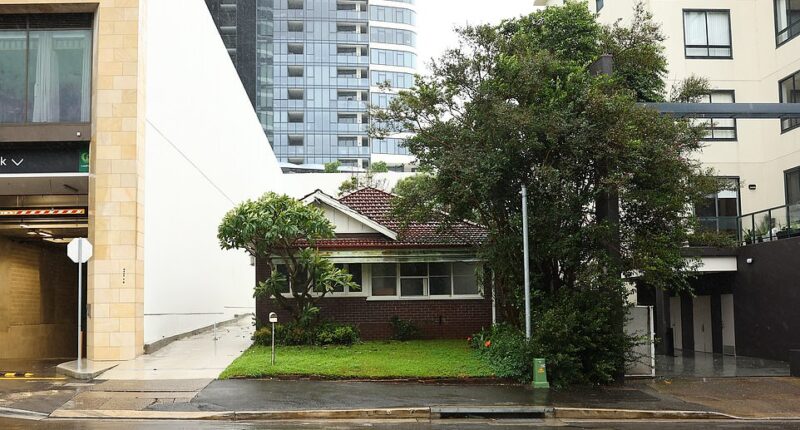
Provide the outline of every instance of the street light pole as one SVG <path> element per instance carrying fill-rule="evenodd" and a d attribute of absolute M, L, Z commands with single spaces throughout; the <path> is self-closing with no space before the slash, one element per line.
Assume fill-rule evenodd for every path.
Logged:
<path fill-rule="evenodd" d="M 527 187 L 523 184 L 521 189 L 522 201 L 523 242 L 524 264 L 524 286 L 525 308 L 525 320 L 526 338 L 531 339 L 531 316 L 530 293 L 529 264 L 528 228 L 527 199 Z"/>

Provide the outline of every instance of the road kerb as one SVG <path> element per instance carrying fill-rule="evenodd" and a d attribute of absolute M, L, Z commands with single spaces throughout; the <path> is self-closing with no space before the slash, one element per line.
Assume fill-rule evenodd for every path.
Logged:
<path fill-rule="evenodd" d="M 626 420 L 649 419 L 689 419 L 693 420 L 712 419 L 743 420 L 744 418 L 724 413 L 708 411 L 685 411 L 651 410 L 613 409 L 585 408 L 568 408 L 556 407 L 553 410 L 553 418 L 576 419 Z"/>
<path fill-rule="evenodd" d="M 336 420 L 381 419 L 404 420 L 409 419 L 430 419 L 430 408 L 384 408 L 382 409 L 327 410 L 285 411 L 252 411 L 192 412 L 166 411 L 101 410 L 78 410 L 60 409 L 53 412 L 49 418 L 76 419 L 131 419 L 196 420 L 218 420 L 241 421 L 314 419 Z"/>

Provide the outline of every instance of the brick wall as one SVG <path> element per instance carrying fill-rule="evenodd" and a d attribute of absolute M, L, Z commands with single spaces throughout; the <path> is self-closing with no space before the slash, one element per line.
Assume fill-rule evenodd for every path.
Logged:
<path fill-rule="evenodd" d="M 415 300 L 369 301 L 365 298 L 337 298 L 327 297 L 319 301 L 321 317 L 327 320 L 357 325 L 363 339 L 387 339 L 393 335 L 389 320 L 394 316 L 411 321 L 421 330 L 423 338 L 432 339 L 465 338 L 491 324 L 491 298 L 468 300 Z M 275 311 L 279 316 L 279 321 L 286 321 L 290 319 L 289 313 L 281 309 L 271 300 L 257 300 L 256 308 L 258 321 L 267 322 L 269 313 Z"/>
<path fill-rule="evenodd" d="M 73 357 L 76 352 L 76 278 L 75 267 L 66 256 L 65 246 L 34 242 L 24 243 L 0 237 L 0 298 L 0 346 L 0 358 L 62 358 Z"/>

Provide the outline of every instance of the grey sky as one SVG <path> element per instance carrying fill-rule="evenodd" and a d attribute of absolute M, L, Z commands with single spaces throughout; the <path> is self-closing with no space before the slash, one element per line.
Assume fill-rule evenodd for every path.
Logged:
<path fill-rule="evenodd" d="M 418 33 L 419 69 L 420 73 L 427 73 L 427 64 L 430 58 L 438 57 L 446 48 L 457 46 L 457 39 L 453 31 L 454 27 L 466 24 L 499 23 L 502 19 L 530 13 L 534 10 L 533 0 L 416 0 L 416 6 L 418 11 L 417 24 Z"/>

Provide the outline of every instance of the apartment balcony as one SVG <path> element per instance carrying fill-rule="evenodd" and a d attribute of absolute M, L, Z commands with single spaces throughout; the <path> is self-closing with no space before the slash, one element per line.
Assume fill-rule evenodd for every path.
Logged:
<path fill-rule="evenodd" d="M 767 242 L 795 237 L 800 237 L 800 204 L 784 205 L 744 215 L 738 217 L 738 236 L 740 244 L 745 245 Z"/>
<path fill-rule="evenodd" d="M 368 43 L 370 39 L 368 33 L 342 32 L 336 32 L 334 37 L 335 41 L 340 42 Z"/>

